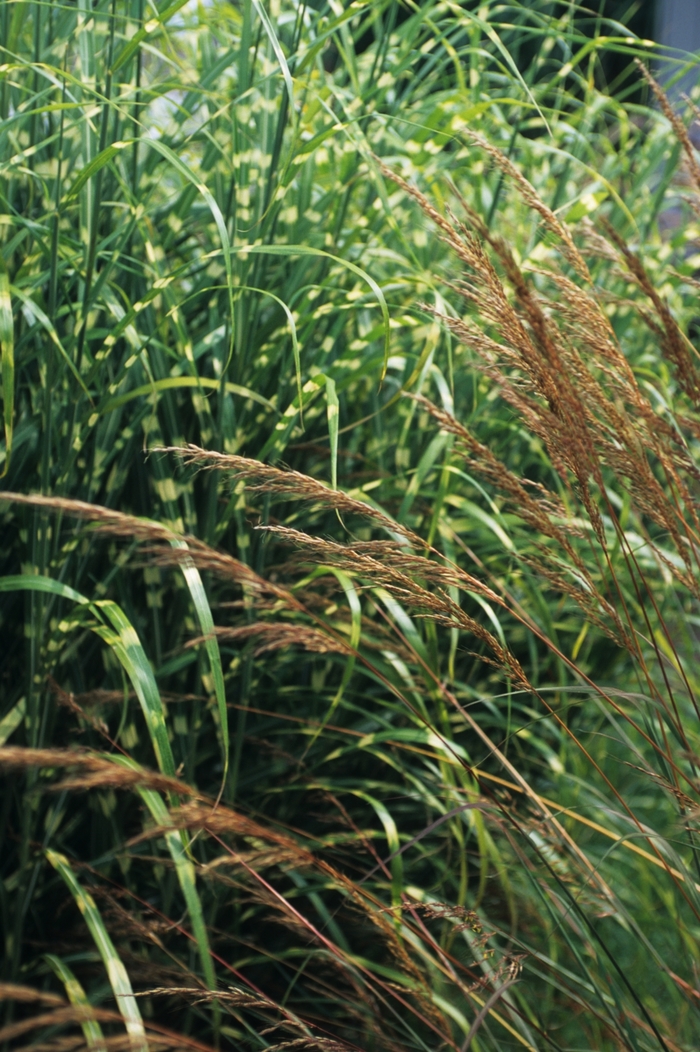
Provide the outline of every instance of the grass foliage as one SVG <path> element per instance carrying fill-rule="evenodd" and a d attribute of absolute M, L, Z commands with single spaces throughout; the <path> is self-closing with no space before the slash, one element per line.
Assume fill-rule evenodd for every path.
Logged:
<path fill-rule="evenodd" d="M 699 701 L 700 375 L 695 351 L 700 165 L 683 123 L 645 71 L 653 48 L 618 21 L 573 4 L 331 1 L 2 3 L 0 339 L 3 396 L 0 708 L 2 1047 L 50 1052 L 163 1049 L 436 1050 L 694 1050 L 700 1039 Z"/>

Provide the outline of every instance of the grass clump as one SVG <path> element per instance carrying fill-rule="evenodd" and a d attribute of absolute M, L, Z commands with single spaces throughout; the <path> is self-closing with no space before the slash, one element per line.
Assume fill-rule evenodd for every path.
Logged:
<path fill-rule="evenodd" d="M 473 1049 L 694 1049 L 698 1036 L 697 696 L 699 379 L 695 319 L 698 163 L 684 123 L 631 60 L 651 51 L 624 26 L 569 5 L 320 5 L 79 3 L 3 8 L 3 229 L 0 303 L 3 379 L 1 820 L 2 1042 L 10 1049 Z"/>

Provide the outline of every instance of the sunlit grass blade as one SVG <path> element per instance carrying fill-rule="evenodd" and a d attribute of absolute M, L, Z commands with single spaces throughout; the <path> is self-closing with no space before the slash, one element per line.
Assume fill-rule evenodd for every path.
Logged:
<path fill-rule="evenodd" d="M 162 6 L 154 17 L 149 18 L 145 23 L 123 47 L 115 58 L 112 68 L 115 73 L 130 60 L 144 43 L 150 37 L 186 4 L 188 0 L 171 0 L 171 2 Z"/>
<path fill-rule="evenodd" d="M 63 583 L 50 578 L 37 575 L 19 574 L 21 575 L 10 575 L 0 578 L 0 592 L 7 592 L 19 590 L 37 591 L 67 599 L 84 606 L 89 606 L 89 601 L 74 589 Z"/>
<path fill-rule="evenodd" d="M 6 475 L 9 468 L 13 437 L 15 372 L 14 351 L 14 325 L 8 272 L 4 261 L 0 255 L 0 358 L 2 375 L 3 413 L 5 440 L 5 458 L 2 475 Z"/>
<path fill-rule="evenodd" d="M 215 990 L 217 986 L 215 972 L 201 902 L 197 891 L 195 867 L 187 856 L 182 837 L 178 832 L 169 830 L 164 835 L 176 872 L 192 925 L 193 934 L 196 941 L 205 979 L 209 989 Z M 169 814 L 160 796 L 152 790 L 141 789 L 140 794 L 156 823 L 166 829 L 170 821 Z"/>
<path fill-rule="evenodd" d="M 203 637 L 214 685 L 218 715 L 218 727 L 223 755 L 223 772 L 220 792 L 223 792 L 228 773 L 230 752 L 228 714 L 223 670 L 220 651 L 214 628 L 214 623 L 208 599 L 198 570 L 191 559 L 181 563 L 181 570 L 187 584 L 196 611 Z M 187 550 L 186 541 L 172 540 L 170 545 L 180 550 Z"/>
<path fill-rule="evenodd" d="M 209 989 L 216 990 L 216 977 L 201 902 L 197 891 L 195 866 L 188 855 L 189 839 L 186 832 L 168 828 L 173 823 L 170 814 L 161 796 L 155 790 L 139 787 L 138 792 L 157 826 L 164 831 L 163 835 L 170 853 L 192 925 L 193 933 L 196 941 L 204 975 Z M 139 770 L 138 764 L 126 757 L 116 756 L 110 758 L 115 762 L 132 770 Z"/>
<path fill-rule="evenodd" d="M 63 959 L 53 954 L 47 954 L 43 957 L 63 984 L 70 1002 L 77 1007 L 88 1009 L 92 1007 L 83 987 L 77 979 L 71 969 Z M 95 1052 L 106 1052 L 106 1046 L 102 1029 L 98 1020 L 86 1017 L 81 1024 L 87 1046 Z"/>
<path fill-rule="evenodd" d="M 101 413 L 107 413 L 119 408 L 140 397 L 149 396 L 165 391 L 186 388 L 203 388 L 217 391 L 222 386 L 219 382 L 209 377 L 176 376 L 164 378 L 132 389 L 122 394 L 109 398 L 101 408 Z M 234 394 L 242 398 L 248 398 L 274 412 L 274 407 L 265 397 L 247 387 L 229 382 L 225 382 L 224 389 L 226 393 Z"/>
<path fill-rule="evenodd" d="M 127 972 L 104 925 L 102 918 L 92 897 L 78 881 L 73 872 L 67 858 L 58 852 L 46 850 L 47 859 L 64 881 L 71 893 L 86 923 L 104 965 L 119 1010 L 123 1018 L 133 1046 L 139 1052 L 147 1052 L 147 1042 L 142 1019 Z"/>
<path fill-rule="evenodd" d="M 331 463 L 331 485 L 333 489 L 337 489 L 338 443 L 339 419 L 339 404 L 335 382 L 327 376 L 325 388 L 327 409 L 328 430 L 330 443 Z"/>
<path fill-rule="evenodd" d="M 262 3 L 258 0 L 251 0 L 264 27 L 271 44 L 280 67 L 288 95 L 291 112 L 294 113 L 294 89 L 291 75 L 288 64 L 277 35 L 268 15 Z"/>
<path fill-rule="evenodd" d="M 38 304 L 20 288 L 13 287 L 13 292 L 24 305 L 26 309 L 37 321 L 47 333 L 68 367 L 72 375 L 85 394 L 90 397 L 88 389 L 80 373 L 56 332 L 55 326 Z"/>
<path fill-rule="evenodd" d="M 135 630 L 119 606 L 111 600 L 99 600 L 92 602 L 70 587 L 52 579 L 36 575 L 17 575 L 0 578 L 0 592 L 19 590 L 37 591 L 68 599 L 91 612 L 98 621 L 88 626 L 109 645 L 128 674 L 140 703 L 160 770 L 171 778 L 175 773 L 175 766 L 166 728 L 162 703 L 151 667 Z M 110 623 L 106 625 L 103 614 Z"/>
<path fill-rule="evenodd" d="M 163 773 L 171 777 L 175 776 L 175 765 L 166 726 L 163 706 L 153 672 L 138 636 L 131 623 L 118 605 L 111 600 L 97 600 L 91 606 L 100 614 L 104 613 L 111 623 L 111 629 L 103 624 L 92 628 L 112 649 L 125 669 L 140 702 L 159 768 Z"/>
<path fill-rule="evenodd" d="M 0 721 L 0 746 L 5 744 L 10 737 L 21 724 L 25 717 L 26 709 L 26 698 L 22 697 L 3 717 Z"/>

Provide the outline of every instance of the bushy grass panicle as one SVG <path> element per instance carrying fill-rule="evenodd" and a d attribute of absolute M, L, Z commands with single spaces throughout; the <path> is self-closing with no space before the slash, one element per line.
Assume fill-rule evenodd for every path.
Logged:
<path fill-rule="evenodd" d="M 7 1049 L 465 1050 L 692 1050 L 700 1040 L 697 677 L 700 391 L 697 357 L 698 163 L 685 123 L 646 71 L 652 47 L 623 24 L 573 3 L 211 2 L 149 5 L 140 0 L 3 5 L 0 11 L 0 344 L 3 400 L 0 697 L 0 926 L 3 935 L 0 1042 Z"/>

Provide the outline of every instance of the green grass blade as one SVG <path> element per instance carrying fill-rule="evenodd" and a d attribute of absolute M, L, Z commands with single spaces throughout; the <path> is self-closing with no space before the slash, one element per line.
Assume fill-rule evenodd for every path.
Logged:
<path fill-rule="evenodd" d="M 66 857 L 57 852 L 46 850 L 46 858 L 62 878 L 73 896 L 90 932 L 105 967 L 114 996 L 132 1042 L 133 1047 L 140 1052 L 148 1052 L 145 1032 L 142 1019 L 127 972 L 117 953 L 92 896 L 81 886 L 74 874 Z"/>
<path fill-rule="evenodd" d="M 481 15 L 482 9 L 475 13 L 462 8 L 461 12 L 462 16 L 476 24 L 482 32 L 496 47 L 539 115 L 549 135 L 551 135 L 551 128 L 544 114 L 540 108 L 527 82 L 520 71 L 516 62 L 496 31 Z"/>
<path fill-rule="evenodd" d="M 174 829 L 163 834 L 176 870 L 178 880 L 186 904 L 198 950 L 206 983 L 210 990 L 216 990 L 216 977 L 201 902 L 197 891 L 195 867 L 187 855 L 182 836 Z M 169 813 L 161 797 L 154 791 L 141 788 L 139 792 L 156 823 L 162 827 L 167 827 L 171 822 Z"/>
<path fill-rule="evenodd" d="M 155 380 L 149 384 L 142 385 L 129 391 L 109 399 L 101 409 L 101 413 L 107 413 L 115 410 L 142 396 L 151 396 L 162 391 L 189 388 L 205 388 L 217 391 L 221 386 L 220 382 L 208 377 L 178 376 Z M 276 411 L 270 401 L 259 393 L 247 387 L 226 381 L 224 388 L 227 393 L 234 394 L 253 401 L 272 411 Z M 298 344 L 295 352 L 298 354 Z"/>
<path fill-rule="evenodd" d="M 339 418 L 339 404 L 335 381 L 327 376 L 326 383 L 326 393 L 327 415 L 331 457 L 331 485 L 333 489 L 337 489 L 337 470 L 338 448 Z"/>
<path fill-rule="evenodd" d="M 354 583 L 349 574 L 339 568 L 328 565 L 324 565 L 317 568 L 311 576 L 311 581 L 315 577 L 330 573 L 335 577 L 343 590 L 350 609 L 351 619 L 350 645 L 355 652 L 360 644 L 362 625 L 362 610 L 359 596 Z M 356 654 L 354 653 L 347 658 L 338 690 L 333 698 L 324 718 L 312 736 L 305 750 L 305 755 L 310 750 L 318 738 L 323 732 L 341 703 L 343 696 L 353 674 L 356 663 Z"/>
<path fill-rule="evenodd" d="M 12 291 L 22 302 L 28 311 L 46 331 L 69 368 L 72 374 L 86 395 L 90 397 L 88 389 L 75 364 L 63 345 L 52 322 L 38 305 L 20 288 L 13 286 Z"/>
<path fill-rule="evenodd" d="M 447 435 L 438 434 L 431 441 L 421 459 L 408 487 L 397 516 L 399 522 L 405 522 L 407 517 L 425 479 L 434 466 L 435 462 L 442 453 L 447 443 Z"/>
<path fill-rule="evenodd" d="M 384 803 L 374 795 L 362 790 L 354 790 L 354 795 L 364 800 L 372 807 L 383 826 L 391 859 L 390 866 L 392 877 L 391 885 L 392 895 L 392 903 L 396 905 L 400 904 L 403 887 L 403 857 L 400 847 L 400 841 L 395 820 Z M 400 917 L 396 916 L 396 920 L 400 925 Z"/>
<path fill-rule="evenodd" d="M 192 924 L 193 932 L 201 959 L 203 972 L 209 989 L 216 990 L 216 976 L 200 899 L 197 891 L 195 868 L 187 854 L 189 839 L 187 832 L 171 829 L 163 834 L 176 870 L 178 879 Z M 158 827 L 165 829 L 172 824 L 170 814 L 161 796 L 154 790 L 139 787 L 138 791 Z M 123 767 L 133 770 L 140 770 L 139 764 L 128 757 L 108 754 L 105 758 Z"/>
<path fill-rule="evenodd" d="M 208 599 L 198 570 L 192 561 L 181 564 L 181 569 L 191 595 L 203 636 L 214 684 L 219 720 L 219 726 L 224 762 L 221 792 L 225 784 L 229 765 L 229 739 L 228 716 L 223 670 L 220 651 L 214 628 L 214 623 Z M 175 539 L 171 541 L 172 547 L 181 550 L 187 550 L 186 542 Z"/>
<path fill-rule="evenodd" d="M 93 626 L 93 631 L 109 644 L 119 659 L 131 681 L 140 703 L 151 739 L 159 769 L 170 777 L 175 777 L 175 765 L 166 726 L 163 706 L 152 669 L 135 629 L 120 607 L 112 600 L 99 600 L 90 606 L 100 614 L 104 613 L 111 623 L 112 628 L 102 625 Z"/>
<path fill-rule="evenodd" d="M 262 3 L 258 0 L 252 0 L 253 5 L 263 25 L 281 69 L 288 95 L 290 112 L 294 115 L 294 91 L 292 78 L 287 61 L 276 33 Z"/>
<path fill-rule="evenodd" d="M 270 291 L 250 286 L 238 286 L 241 290 L 257 292 L 274 300 L 283 310 L 286 316 L 289 325 L 292 342 L 292 347 L 296 378 L 297 388 L 297 392 L 300 408 L 300 421 L 302 421 L 302 405 L 303 401 L 300 351 L 296 324 L 293 313 L 282 299 Z"/>
<path fill-rule="evenodd" d="M 61 958 L 51 954 L 47 954 L 43 957 L 63 984 L 70 1003 L 81 1009 L 90 1009 L 92 1006 L 82 986 L 68 965 Z M 106 1046 L 103 1033 L 99 1023 L 96 1019 L 84 1018 L 81 1025 L 87 1046 L 97 1052 L 106 1052 Z"/>
<path fill-rule="evenodd" d="M 81 170 L 79 174 L 72 184 L 64 204 L 70 203 L 73 198 L 77 197 L 87 182 L 117 155 L 120 151 L 129 147 L 132 143 L 120 141 L 111 144 L 102 151 L 86 165 Z"/>
<path fill-rule="evenodd" d="M 26 711 L 26 698 L 22 697 L 4 717 L 0 721 L 0 746 L 4 745 L 10 737 L 19 726 L 24 718 Z"/>
<path fill-rule="evenodd" d="M 90 606 L 89 600 L 70 587 L 54 579 L 39 575 L 21 574 L 19 575 L 9 575 L 0 579 L 0 592 L 9 592 L 19 590 L 37 591 L 54 595 L 58 597 L 69 599 L 81 605 Z"/>
<path fill-rule="evenodd" d="M 1 255 L 0 258 L 0 356 L 2 372 L 3 411 L 5 442 L 5 461 L 1 477 L 6 474 L 9 468 L 13 437 L 15 372 L 14 351 L 14 329 L 8 270 Z"/>
<path fill-rule="evenodd" d="M 385 376 L 389 358 L 390 336 L 390 318 L 387 303 L 381 288 L 368 272 L 351 261 L 323 250 L 299 244 L 293 245 L 262 245 L 246 246 L 244 253 L 283 256 L 293 256 L 297 255 L 327 258 L 360 277 L 370 288 L 377 300 L 381 310 L 384 332 L 383 351 L 384 355 L 381 376 L 382 381 Z"/>
<path fill-rule="evenodd" d="M 173 0 L 173 2 L 159 10 L 156 15 L 148 20 L 125 45 L 116 57 L 111 70 L 115 73 L 136 54 L 142 45 L 155 31 L 161 27 L 189 1 L 187 0 Z"/>
<path fill-rule="evenodd" d="M 141 139 L 171 163 L 175 170 L 187 181 L 192 185 L 203 198 L 210 210 L 219 234 L 226 272 L 231 330 L 231 340 L 228 355 L 222 371 L 225 374 L 232 357 L 234 345 L 235 315 L 233 294 L 234 280 L 232 261 L 231 246 L 225 219 L 216 201 L 208 187 L 197 176 L 178 156 L 173 150 L 159 139 Z"/>
<path fill-rule="evenodd" d="M 175 777 L 175 766 L 164 717 L 164 710 L 153 672 L 138 636 L 131 623 L 118 605 L 110 600 L 99 600 L 93 603 L 70 587 L 45 576 L 24 574 L 0 578 L 0 592 L 23 590 L 43 592 L 74 601 L 94 614 L 99 623 L 90 625 L 91 630 L 112 648 L 130 679 L 139 700 L 153 746 L 159 768 L 166 775 Z M 104 623 L 104 614 L 111 623 L 111 627 Z"/>

